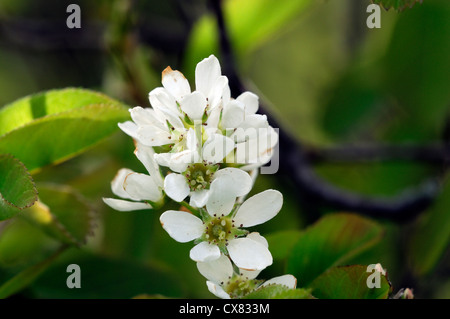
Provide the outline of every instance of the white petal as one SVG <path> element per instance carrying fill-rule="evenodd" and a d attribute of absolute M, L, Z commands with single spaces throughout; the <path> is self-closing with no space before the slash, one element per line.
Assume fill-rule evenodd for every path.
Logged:
<path fill-rule="evenodd" d="M 167 131 L 159 129 L 157 127 L 149 125 L 143 126 L 138 126 L 137 131 L 137 139 L 143 144 L 149 146 L 160 146 L 174 143 L 171 139 L 171 134 Z"/>
<path fill-rule="evenodd" d="M 212 86 L 215 82 L 221 75 L 221 71 L 220 64 L 217 58 L 213 54 L 207 58 L 204 59 L 196 65 L 195 76 L 196 90 L 202 92 L 206 96 L 208 96 Z"/>
<path fill-rule="evenodd" d="M 267 248 L 268 248 L 268 241 L 262 236 L 257 232 L 253 232 L 249 234 L 246 237 L 258 242 L 263 245 Z"/>
<path fill-rule="evenodd" d="M 201 141 L 197 138 L 197 134 L 195 133 L 194 129 L 190 128 L 187 133 L 186 136 L 186 148 L 189 150 L 194 151 L 198 153 L 199 151 L 199 145 Z"/>
<path fill-rule="evenodd" d="M 144 174 L 136 173 L 132 173 L 127 175 L 124 181 L 123 185 L 124 189 L 133 200 L 149 200 L 153 202 L 158 202 L 162 197 L 162 193 L 151 176 Z"/>
<path fill-rule="evenodd" d="M 240 102 L 244 103 L 245 107 L 245 113 L 248 114 L 255 114 L 257 111 L 259 107 L 259 100 L 258 96 L 248 91 L 243 93 L 235 100 L 241 101 Z"/>
<path fill-rule="evenodd" d="M 218 284 L 228 281 L 233 274 L 233 267 L 231 262 L 228 257 L 224 255 L 220 255 L 220 257 L 215 260 L 207 262 L 201 262 L 197 263 L 197 267 L 200 273 L 206 278 L 210 281 L 214 282 Z"/>
<path fill-rule="evenodd" d="M 250 127 L 255 128 L 265 128 L 269 126 L 266 115 L 256 114 L 246 114 L 245 119 L 239 126 L 245 129 Z"/>
<path fill-rule="evenodd" d="M 239 270 L 241 277 L 243 277 L 251 280 L 256 278 L 261 272 L 261 270 L 251 270 L 239 269 Z"/>
<path fill-rule="evenodd" d="M 225 175 L 231 177 L 234 186 L 235 194 L 237 197 L 245 195 L 249 193 L 252 187 L 253 181 L 251 176 L 246 172 L 240 169 L 229 167 L 218 170 L 214 175 L 214 178 L 219 178 Z"/>
<path fill-rule="evenodd" d="M 124 190 L 124 183 L 125 179 L 129 174 L 133 174 L 135 172 L 127 168 L 121 168 L 117 173 L 111 182 L 111 188 L 113 193 L 117 196 L 128 199 L 132 199 L 130 195 Z"/>
<path fill-rule="evenodd" d="M 134 202 L 125 200 L 110 198 L 103 198 L 104 203 L 111 207 L 112 208 L 119 211 L 131 211 L 147 209 L 151 209 L 153 207 L 149 204 L 144 202 Z"/>
<path fill-rule="evenodd" d="M 228 78 L 225 76 L 219 76 L 214 83 L 213 83 L 207 96 L 210 107 L 211 109 L 220 105 L 223 99 L 224 95 L 227 95 L 229 91 L 228 82 Z M 222 105 L 224 105 L 223 102 Z"/>
<path fill-rule="evenodd" d="M 187 166 L 191 163 L 195 163 L 198 159 L 198 154 L 195 152 L 189 150 L 185 150 L 177 153 L 172 153 L 170 158 L 169 167 L 172 171 L 179 172 L 179 173 L 183 172 L 187 170 Z"/>
<path fill-rule="evenodd" d="M 135 153 L 136 156 L 141 162 L 147 170 L 150 175 L 154 180 L 157 186 L 163 188 L 163 179 L 159 167 L 156 162 L 154 158 L 155 153 L 152 147 L 146 146 L 138 142 L 136 146 Z"/>
<path fill-rule="evenodd" d="M 244 104 L 236 100 L 235 100 L 228 103 L 225 108 L 224 106 L 221 122 L 222 128 L 225 129 L 235 128 L 239 126 L 244 120 L 245 113 L 244 108 Z"/>
<path fill-rule="evenodd" d="M 202 158 L 210 163 L 221 163 L 226 156 L 234 149 L 234 141 L 227 137 L 220 134 L 214 134 L 205 142 L 202 151 Z"/>
<path fill-rule="evenodd" d="M 169 66 L 162 73 L 162 84 L 178 101 L 186 95 L 190 93 L 191 91 L 189 83 L 182 73 L 176 70 L 172 70 Z"/>
<path fill-rule="evenodd" d="M 170 210 L 163 213 L 160 217 L 160 221 L 163 227 L 172 238 L 179 242 L 183 243 L 188 242 L 200 237 L 203 233 L 204 227 L 202 220 L 191 214 L 187 212 L 181 211 L 176 211 Z"/>
<path fill-rule="evenodd" d="M 221 255 L 220 249 L 217 245 L 209 244 L 210 243 L 204 241 L 200 243 L 193 247 L 190 251 L 190 258 L 195 261 L 198 262 L 210 262 L 218 259 Z"/>
<path fill-rule="evenodd" d="M 297 280 L 293 275 L 288 274 L 283 276 L 275 277 L 273 278 L 264 282 L 261 286 L 266 286 L 272 284 L 276 284 L 283 285 L 291 289 L 295 289 L 296 288 Z"/>
<path fill-rule="evenodd" d="M 205 190 L 200 190 L 194 191 L 190 193 L 190 202 L 189 204 L 194 207 L 204 207 L 206 204 L 210 194 L 209 190 L 203 189 Z"/>
<path fill-rule="evenodd" d="M 154 110 L 149 108 L 143 108 L 138 106 L 131 109 L 130 108 L 130 113 L 133 120 L 138 126 L 142 126 L 147 125 L 154 126 L 160 129 L 161 130 L 166 130 L 168 133 L 168 129 L 161 120 L 157 119 L 157 116 Z"/>
<path fill-rule="evenodd" d="M 228 215 L 231 211 L 235 203 L 236 197 L 233 181 L 231 177 L 225 175 L 217 179 L 213 180 L 210 187 L 210 192 L 208 200 L 206 204 L 207 211 L 212 217 L 214 214 L 221 215 Z"/>
<path fill-rule="evenodd" d="M 231 299 L 229 295 L 229 294 L 226 293 L 222 287 L 218 285 L 213 282 L 209 281 L 207 281 L 207 284 L 208 290 L 216 296 L 223 299 Z"/>
<path fill-rule="evenodd" d="M 164 189 L 167 195 L 174 200 L 178 202 L 182 201 L 189 195 L 190 189 L 185 176 L 175 173 L 171 173 L 166 176 L 164 182 Z"/>
<path fill-rule="evenodd" d="M 186 96 L 181 100 L 180 105 L 182 111 L 186 113 L 192 120 L 201 120 L 204 114 L 205 109 L 207 104 L 206 97 L 200 92 L 196 91 Z"/>
<path fill-rule="evenodd" d="M 165 118 L 175 129 L 184 130 L 184 125 L 180 118 L 181 114 L 182 113 L 176 112 L 175 112 L 172 110 L 164 108 L 162 108 L 158 110 L 160 112 L 161 116 Z"/>
<path fill-rule="evenodd" d="M 149 99 L 150 103 L 155 110 L 169 109 L 176 114 L 180 114 L 175 98 L 164 88 L 160 87 L 153 89 L 149 94 Z M 159 112 L 155 112 L 156 116 L 160 122 L 164 123 L 164 118 L 160 118 L 162 114 Z"/>
<path fill-rule="evenodd" d="M 282 194 L 278 191 L 274 190 L 266 190 L 251 197 L 244 202 L 240 207 L 236 213 L 234 217 L 235 223 L 239 227 L 250 227 L 256 225 L 261 224 L 271 219 L 278 214 L 281 208 L 283 203 L 283 198 Z"/>
<path fill-rule="evenodd" d="M 236 150 L 235 155 L 237 163 L 250 165 L 244 169 L 251 169 L 251 163 L 252 164 L 258 164 L 256 167 L 263 165 L 269 161 L 270 161 L 275 151 L 275 146 L 278 142 L 278 133 L 270 125 L 269 127 L 256 129 L 252 128 L 248 128 L 242 131 L 243 133 L 238 133 L 242 129 L 238 129 L 232 137 L 239 139 L 245 138 L 247 141 L 236 144 Z"/>
<path fill-rule="evenodd" d="M 208 128 L 217 128 L 218 126 L 222 110 L 222 108 L 221 106 L 217 106 L 215 107 L 210 109 L 210 111 L 208 115 L 208 118 L 206 122 Z"/>
<path fill-rule="evenodd" d="M 154 159 L 157 164 L 161 166 L 169 167 L 170 163 L 170 158 L 171 160 L 172 153 L 156 153 L 158 154 L 154 154 Z"/>
<path fill-rule="evenodd" d="M 127 121 L 123 123 L 118 123 L 119 128 L 125 133 L 131 137 L 137 139 L 137 132 L 138 126 L 134 123 L 131 121 Z"/>
<path fill-rule="evenodd" d="M 230 257 L 236 265 L 238 267 L 242 269 L 249 270 L 261 270 L 272 264 L 273 260 L 272 256 L 268 248 L 258 242 L 253 240 L 249 238 L 238 238 L 230 241 L 227 247 Z"/>

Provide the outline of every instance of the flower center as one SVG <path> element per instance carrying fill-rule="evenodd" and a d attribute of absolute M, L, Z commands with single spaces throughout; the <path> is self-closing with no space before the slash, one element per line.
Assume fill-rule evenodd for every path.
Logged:
<path fill-rule="evenodd" d="M 204 163 L 197 163 L 193 164 L 190 164 L 187 169 L 183 174 L 187 178 L 189 187 L 191 191 L 196 191 L 205 189 L 209 189 L 210 184 L 212 181 L 214 173 L 216 172 L 219 166 L 217 165 L 208 165 Z"/>
<path fill-rule="evenodd" d="M 223 287 L 225 291 L 229 294 L 231 298 L 240 298 L 253 291 L 261 282 L 260 280 L 250 280 L 241 276 L 233 276 Z"/>
<path fill-rule="evenodd" d="M 215 244 L 221 247 L 226 246 L 228 241 L 235 236 L 234 231 L 233 231 L 235 227 L 231 218 L 222 215 L 222 216 L 212 218 L 206 223 L 204 236 L 205 240 L 211 244 Z"/>

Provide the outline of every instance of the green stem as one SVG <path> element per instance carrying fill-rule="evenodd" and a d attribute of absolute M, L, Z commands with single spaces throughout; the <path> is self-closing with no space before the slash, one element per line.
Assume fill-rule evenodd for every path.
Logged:
<path fill-rule="evenodd" d="M 186 201 L 184 201 L 180 202 L 181 205 L 187 209 L 192 213 L 198 217 L 202 217 L 200 212 L 199 209 L 195 208 L 187 203 Z"/>

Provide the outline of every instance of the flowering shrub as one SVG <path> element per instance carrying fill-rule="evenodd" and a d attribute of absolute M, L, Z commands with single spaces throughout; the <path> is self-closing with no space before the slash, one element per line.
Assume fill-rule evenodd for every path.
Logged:
<path fill-rule="evenodd" d="M 271 299 L 402 298 L 448 296 L 445 259 L 449 235 L 448 143 L 450 134 L 448 115 L 449 24 L 447 0 L 372 0 L 340 3 L 305 0 L 291 1 L 230 0 L 178 1 L 162 6 L 156 1 L 81 2 L 67 7 L 60 1 L 37 0 L 32 7 L 11 0 L 0 6 L 0 54 L 2 103 L 9 103 L 0 109 L 0 298 L 192 298 Z M 17 99 L 25 92 L 44 91 Z"/>
<path fill-rule="evenodd" d="M 293 276 L 276 278 L 256 286 L 254 279 L 262 270 L 271 265 L 273 261 L 266 239 L 257 232 L 250 232 L 242 228 L 261 224 L 271 219 L 280 211 L 283 201 L 283 195 L 275 190 L 267 190 L 242 201 L 252 188 L 258 167 L 268 162 L 273 154 L 273 148 L 279 136 L 269 125 L 265 115 L 256 114 L 258 107 L 258 97 L 247 91 L 235 99 L 231 99 L 227 76 L 222 76 L 219 62 L 213 54 L 199 63 L 196 68 L 196 90 L 191 92 L 189 83 L 181 73 L 169 67 L 162 72 L 162 87 L 150 91 L 149 98 L 152 108 L 135 107 L 129 110 L 133 121 L 122 122 L 118 126 L 136 141 L 136 156 L 148 170 L 149 175 L 137 173 L 125 168 L 120 169 L 111 184 L 113 193 L 130 201 L 104 197 L 104 202 L 113 208 L 122 211 L 150 208 L 164 200 L 164 193 L 171 199 L 184 205 L 185 211 L 166 210 L 160 217 L 161 225 L 173 239 L 181 243 L 194 241 L 195 245 L 190 252 L 190 258 L 198 263 L 199 270 L 207 278 L 228 277 L 227 285 L 223 286 L 223 280 L 208 282 L 208 289 L 220 298 L 242 297 L 260 287 L 270 284 L 279 284 L 295 290 L 296 280 Z M 235 156 L 239 149 L 244 149 L 249 144 L 260 146 L 262 137 L 269 140 L 265 147 L 245 156 Z M 250 136 L 242 134 L 240 128 L 255 129 Z M 161 173 L 159 166 L 167 167 L 164 177 Z M 159 153 L 155 152 L 152 147 L 160 147 Z M 234 268 L 238 269 L 236 278 L 233 274 Z M 240 163 L 236 158 L 249 160 Z M 184 200 L 189 196 L 189 205 Z M 262 128 L 266 134 L 259 134 Z"/>

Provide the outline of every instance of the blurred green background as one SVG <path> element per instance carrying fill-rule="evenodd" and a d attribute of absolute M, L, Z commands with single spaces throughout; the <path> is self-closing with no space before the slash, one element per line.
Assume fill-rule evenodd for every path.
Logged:
<path fill-rule="evenodd" d="M 428 0 L 402 12 L 391 10 L 381 12 L 381 29 L 368 29 L 366 25 L 368 0 L 336 0 L 320 1 L 224 0 L 225 17 L 238 63 L 238 71 L 248 86 L 267 104 L 272 115 L 306 145 L 327 146 L 343 143 L 432 143 L 441 141 L 450 101 L 450 2 L 446 0 Z M 203 0 L 175 1 L 123 1 L 1 0 L 0 8 L 0 105 L 5 105 L 23 96 L 55 88 L 82 87 L 100 91 L 131 106 L 148 106 L 147 93 L 160 84 L 161 71 L 168 65 L 183 72 L 189 79 L 192 87 L 195 64 L 212 53 L 220 57 L 215 19 Z M 119 168 L 127 167 L 144 173 L 144 168 L 133 154 L 134 147 L 132 139 L 118 130 L 115 134 L 83 154 L 61 164 L 46 168 L 33 176 L 36 182 L 66 184 L 81 194 L 94 213 L 95 228 L 86 245 L 68 250 L 30 286 L 14 297 L 47 298 L 129 298 L 141 294 L 159 294 L 172 297 L 211 298 L 204 280 L 189 257 L 190 244 L 179 244 L 169 237 L 159 225 L 159 212 L 116 212 L 103 204 L 101 197 L 111 197 L 110 182 Z M 450 188 L 447 184 L 433 206 L 416 219 L 404 224 L 380 220 L 385 232 L 381 241 L 349 262 L 353 264 L 381 263 L 387 270 L 395 291 L 405 287 L 413 288 L 417 298 L 450 298 L 450 257 L 448 247 L 450 235 Z M 342 164 L 322 163 L 315 168 L 318 174 L 335 185 L 364 194 L 392 196 L 434 174 L 439 174 L 444 168 L 412 162 L 371 162 Z M 21 218 L 0 222 L 0 282 L 51 255 L 58 246 L 58 242 Z M 271 234 L 285 230 L 299 231 L 308 226 L 308 219 L 291 182 L 275 175 L 259 177 L 254 193 L 271 187 L 284 193 L 285 202 L 281 213 L 273 220 L 258 227 L 258 231 L 270 239 Z M 78 263 L 82 270 L 82 289 L 67 289 L 65 267 L 70 263 Z M 81 29 L 68 29 L 66 7 L 71 3 L 80 4 L 82 18 Z M 275 258 L 275 263 L 260 275 L 264 278 L 285 274 L 285 260 Z"/>

